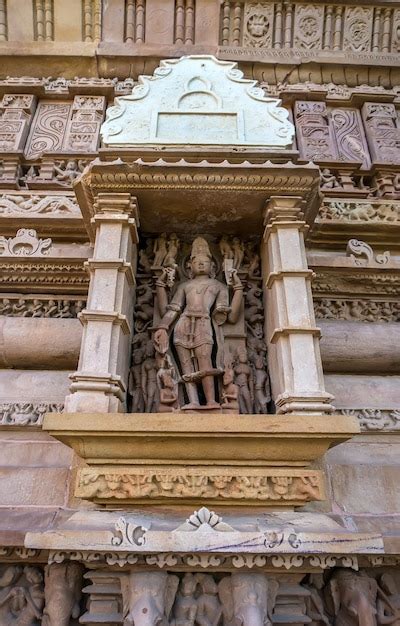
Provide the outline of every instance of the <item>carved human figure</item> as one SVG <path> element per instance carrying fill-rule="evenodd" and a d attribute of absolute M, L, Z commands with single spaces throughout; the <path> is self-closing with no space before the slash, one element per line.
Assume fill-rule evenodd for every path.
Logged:
<path fill-rule="evenodd" d="M 43 583 L 43 576 L 38 568 L 29 566 L 8 565 L 0 575 L 0 624 L 3 626 L 37 626 L 42 616 L 42 611 L 44 602 Z"/>
<path fill-rule="evenodd" d="M 45 607 L 43 613 L 42 626 L 69 626 L 71 618 L 76 619 L 80 616 L 80 603 L 83 579 L 83 569 L 81 564 L 76 562 L 68 561 L 64 563 L 54 563 L 45 567 Z"/>
<path fill-rule="evenodd" d="M 197 583 L 196 579 L 192 573 L 186 573 L 181 581 L 174 608 L 174 615 L 173 626 L 195 626 L 195 622 L 197 613 L 197 602 L 194 596 L 196 591 Z"/>
<path fill-rule="evenodd" d="M 221 408 L 226 412 L 232 412 L 236 413 L 239 412 L 239 391 L 238 387 L 234 382 L 234 372 L 231 365 L 227 365 L 225 369 L 223 376 L 223 382 L 222 401 Z"/>
<path fill-rule="evenodd" d="M 279 587 L 279 583 L 273 579 L 269 578 L 264 574 L 253 573 L 249 574 L 243 573 L 234 573 L 229 576 L 224 577 L 219 584 L 219 595 L 222 606 L 224 618 L 224 626 L 272 626 L 272 615 L 277 593 Z"/>
<path fill-rule="evenodd" d="M 141 249 L 139 252 L 139 270 L 142 271 L 147 274 L 147 273 L 151 273 L 151 264 L 146 250 Z"/>
<path fill-rule="evenodd" d="M 329 584 L 333 602 L 334 610 L 334 626 L 377 626 L 376 614 L 377 586 L 376 581 L 363 573 L 347 570 L 343 568 L 336 571 L 331 579 Z"/>
<path fill-rule="evenodd" d="M 222 607 L 218 597 L 218 587 L 210 574 L 197 574 L 196 579 L 201 589 L 201 593 L 197 601 L 197 605 L 196 626 L 219 626 L 222 615 Z"/>
<path fill-rule="evenodd" d="M 1 305 L 0 306 L 0 315 L 6 316 L 11 315 L 13 311 L 13 307 L 10 300 L 8 298 L 4 298 Z"/>
<path fill-rule="evenodd" d="M 39 318 L 44 316 L 45 310 L 44 305 L 42 301 L 37 299 L 33 299 L 33 305 L 31 313 L 31 316 L 35 318 Z M 24 316 L 26 316 L 26 313 L 24 313 Z"/>
<path fill-rule="evenodd" d="M 335 175 L 331 173 L 329 169 L 325 168 L 321 171 L 321 189 L 329 189 L 342 188 L 341 184 L 338 181 Z"/>
<path fill-rule="evenodd" d="M 26 310 L 26 303 L 24 299 L 23 298 L 19 298 L 17 302 L 14 303 L 13 308 L 13 314 L 16 316 L 23 316 L 23 315 Z"/>
<path fill-rule="evenodd" d="M 234 253 L 230 244 L 226 235 L 222 236 L 220 241 L 219 244 L 220 251 L 222 256 L 224 260 L 229 259 L 234 259 Z"/>
<path fill-rule="evenodd" d="M 232 241 L 233 259 L 233 267 L 238 270 L 241 268 L 243 262 L 244 254 L 244 246 L 240 239 L 238 237 L 234 237 Z"/>
<path fill-rule="evenodd" d="M 271 400 L 269 378 L 264 359 L 261 354 L 256 354 L 254 361 L 254 406 L 256 414 L 266 414 L 268 411 L 268 404 Z"/>
<path fill-rule="evenodd" d="M 147 413 L 156 412 L 158 404 L 157 383 L 157 366 L 155 356 L 154 344 L 150 341 L 146 344 L 145 353 L 145 358 L 142 365 L 141 381 L 144 398 L 145 412 Z"/>
<path fill-rule="evenodd" d="M 58 312 L 58 306 L 55 300 L 49 300 L 45 311 L 44 317 L 48 318 L 55 317 Z"/>
<path fill-rule="evenodd" d="M 153 253 L 154 251 L 153 267 L 162 267 L 164 260 L 167 255 L 167 237 L 166 233 L 162 233 L 154 242 Z"/>
<path fill-rule="evenodd" d="M 380 578 L 379 582 L 377 606 L 377 620 L 379 626 L 387 625 L 400 626 L 400 592 L 397 586 L 394 578 L 389 572 L 385 572 Z"/>
<path fill-rule="evenodd" d="M 55 317 L 60 318 L 71 318 L 72 314 L 70 310 L 70 301 L 68 300 L 63 300 L 60 307 L 58 312 L 55 316 Z"/>
<path fill-rule="evenodd" d="M 154 300 L 152 287 L 149 283 L 145 282 L 138 285 L 137 290 L 137 297 L 134 314 L 135 320 L 135 328 L 136 332 L 140 332 L 147 328 L 153 317 L 153 300 Z"/>
<path fill-rule="evenodd" d="M 228 287 L 212 276 L 212 259 L 208 244 L 205 239 L 199 237 L 193 242 L 190 260 L 191 278 L 179 284 L 169 306 L 161 306 L 162 317 L 154 336 L 155 347 L 160 354 L 165 354 L 169 348 L 169 340 L 168 331 L 173 327 L 173 342 L 177 355 L 189 402 L 184 409 L 198 409 L 201 404 L 197 383 L 201 384 L 205 399 L 205 406 L 209 409 L 220 407 L 215 397 L 214 378 L 223 372 L 223 344 L 221 325 L 227 321 L 232 323 L 236 322 L 240 312 L 243 288 L 235 269 L 232 273 L 233 295 L 230 307 Z M 166 286 L 157 281 L 158 299 L 160 303 L 167 303 Z M 217 348 L 217 357 L 213 359 L 214 348 Z"/>
<path fill-rule="evenodd" d="M 245 318 L 248 323 L 253 326 L 259 321 L 263 321 L 264 317 L 263 312 L 263 307 L 261 298 L 262 294 L 262 290 L 256 285 L 258 284 L 251 283 L 246 293 L 246 297 Z"/>
<path fill-rule="evenodd" d="M 167 253 L 163 261 L 163 266 L 173 268 L 171 269 L 176 269 L 177 265 L 176 261 L 178 253 L 180 243 L 177 235 L 173 233 L 170 235 L 169 240 L 167 246 Z"/>
<path fill-rule="evenodd" d="M 144 395 L 142 385 L 142 367 L 144 356 L 144 349 L 139 347 L 135 347 L 132 352 L 132 365 L 130 370 L 131 374 L 131 384 L 132 406 L 132 412 L 135 413 L 144 411 Z"/>
<path fill-rule="evenodd" d="M 248 363 L 246 350 L 238 350 L 237 355 L 237 361 L 234 369 L 235 377 L 235 383 L 239 390 L 239 399 L 240 413 L 245 414 L 251 414 L 253 411 L 252 386 L 252 370 Z"/>
<path fill-rule="evenodd" d="M 56 180 L 63 182 L 71 182 L 80 174 L 79 166 L 78 162 L 74 160 L 69 160 L 65 163 L 65 167 L 63 161 L 58 165 L 54 164 L 54 169 L 56 173 Z"/>
<path fill-rule="evenodd" d="M 123 603 L 123 626 L 168 626 L 171 612 L 178 586 L 179 580 L 177 576 L 170 575 L 165 572 L 132 572 L 121 578 L 121 587 Z"/>
<path fill-rule="evenodd" d="M 167 354 L 163 356 L 161 365 L 158 369 L 157 374 L 157 381 L 159 393 L 159 406 L 158 410 L 161 412 L 171 412 L 178 408 L 178 387 L 174 368 Z"/>

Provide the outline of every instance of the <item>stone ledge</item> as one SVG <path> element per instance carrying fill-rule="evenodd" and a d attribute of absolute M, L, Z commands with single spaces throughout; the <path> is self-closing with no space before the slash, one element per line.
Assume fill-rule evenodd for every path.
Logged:
<path fill-rule="evenodd" d="M 283 415 L 235 415 L 190 413 L 180 414 L 96 414 L 68 413 L 58 417 L 53 414 L 45 415 L 43 429 L 75 450 L 90 467 L 79 470 L 75 492 L 76 496 L 112 506 L 124 504 L 193 503 L 245 504 L 271 506 L 295 506 L 324 498 L 323 472 L 305 469 L 333 445 L 343 442 L 360 431 L 356 418 L 343 415 L 331 416 Z"/>

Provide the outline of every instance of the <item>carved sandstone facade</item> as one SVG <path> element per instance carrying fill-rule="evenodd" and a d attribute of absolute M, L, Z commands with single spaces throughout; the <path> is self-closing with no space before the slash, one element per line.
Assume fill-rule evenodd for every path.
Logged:
<path fill-rule="evenodd" d="M 0 394 L 0 626 L 75 626 L 79 624 L 194 626 L 350 625 L 377 626 L 400 623 L 399 476 L 400 384 L 400 183 L 399 58 L 400 8 L 394 2 L 297 2 L 189 0 L 28 0 L 0 0 Z"/>

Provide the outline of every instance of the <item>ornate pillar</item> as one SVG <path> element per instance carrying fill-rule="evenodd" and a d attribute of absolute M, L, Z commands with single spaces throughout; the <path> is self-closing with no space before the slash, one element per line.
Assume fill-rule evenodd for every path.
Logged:
<path fill-rule="evenodd" d="M 129 367 L 131 330 L 135 281 L 133 268 L 136 263 L 137 225 L 137 205 L 128 193 L 99 193 L 95 203 L 95 214 L 92 220 L 96 233 L 93 258 L 87 262 L 90 280 L 87 308 L 81 312 L 80 319 L 83 325 L 83 332 L 78 371 L 71 375 L 71 394 L 66 397 L 65 408 L 67 412 L 124 412 Z"/>
<path fill-rule="evenodd" d="M 319 414 L 332 411 L 331 401 L 333 397 L 325 391 L 319 343 L 320 331 L 315 325 L 311 285 L 312 271 L 308 268 L 304 240 L 304 234 L 308 228 L 302 210 L 303 200 L 299 197 L 272 196 L 266 207 L 265 220 L 266 225 L 262 246 L 262 264 L 266 319 L 265 335 L 268 343 L 269 359 L 269 369 L 277 413 L 300 413 Z"/>

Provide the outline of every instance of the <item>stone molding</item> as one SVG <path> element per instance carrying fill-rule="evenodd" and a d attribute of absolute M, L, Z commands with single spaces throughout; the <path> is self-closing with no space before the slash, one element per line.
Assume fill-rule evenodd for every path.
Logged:
<path fill-rule="evenodd" d="M 286 505 L 301 505 L 308 501 L 321 500 L 325 498 L 322 472 L 291 469 L 261 469 L 233 467 L 224 467 L 214 470 L 209 467 L 188 467 L 182 468 L 167 466 L 159 466 L 155 468 L 141 467 L 103 467 L 78 470 L 77 486 L 75 492 L 76 497 L 106 503 L 110 501 L 117 502 L 121 500 L 126 504 L 132 503 L 149 502 L 153 503 L 173 501 L 177 499 L 182 503 L 193 500 L 222 501 L 226 504 L 259 505 L 271 504 Z"/>
<path fill-rule="evenodd" d="M 22 287 L 32 293 L 42 293 L 48 291 L 64 294 L 86 295 L 89 281 L 83 266 L 82 259 L 76 260 L 57 258 L 48 259 L 44 258 L 36 258 L 33 262 L 29 257 L 25 259 L 21 257 L 17 260 L 0 257 L 0 284 L 7 293 L 13 290 L 19 292 Z"/>

